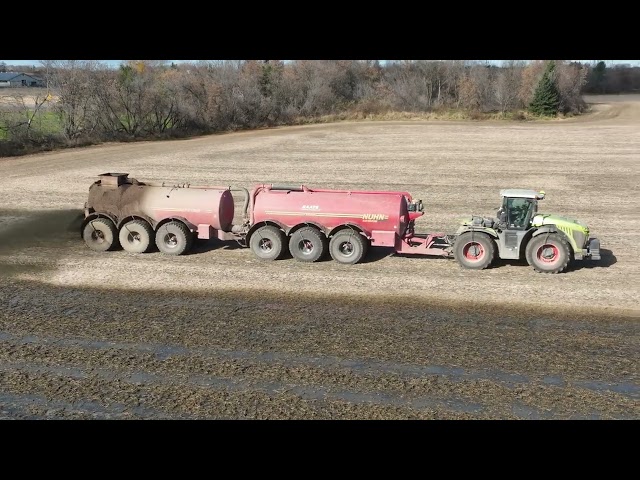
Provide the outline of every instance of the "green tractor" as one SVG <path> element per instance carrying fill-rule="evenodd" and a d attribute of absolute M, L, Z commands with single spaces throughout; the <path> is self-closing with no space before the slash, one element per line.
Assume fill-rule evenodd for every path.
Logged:
<path fill-rule="evenodd" d="M 578 221 L 555 215 L 538 213 L 538 202 L 545 198 L 545 192 L 522 189 L 507 189 L 500 192 L 503 199 L 502 207 L 497 211 L 497 218 L 487 218 L 475 216 L 463 222 L 456 233 L 453 248 L 454 256 L 460 265 L 470 269 L 483 269 L 489 267 L 496 258 L 505 259 L 525 259 L 537 272 L 548 273 L 559 273 L 565 271 L 572 261 L 588 258 L 600 261 L 600 244 L 598 238 L 589 238 L 589 228 Z"/>

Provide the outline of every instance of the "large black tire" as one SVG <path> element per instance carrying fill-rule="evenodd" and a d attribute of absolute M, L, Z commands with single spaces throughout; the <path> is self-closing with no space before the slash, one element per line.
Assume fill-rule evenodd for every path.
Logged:
<path fill-rule="evenodd" d="M 461 266 L 465 268 L 478 270 L 487 268 L 493 263 L 496 253 L 496 248 L 495 243 L 489 235 L 479 232 L 466 232 L 457 237 L 454 244 L 454 257 Z"/>
<path fill-rule="evenodd" d="M 83 238 L 88 247 L 92 250 L 102 252 L 116 249 L 119 245 L 117 230 L 116 226 L 110 219 L 101 217 L 89 221 L 83 230 Z"/>
<path fill-rule="evenodd" d="M 280 258 L 284 252 L 285 236 L 283 231 L 276 227 L 267 225 L 259 228 L 251 234 L 250 243 L 250 248 L 257 257 L 263 260 L 276 260 Z"/>
<path fill-rule="evenodd" d="M 529 240 L 525 252 L 527 261 L 538 273 L 559 273 L 565 271 L 570 262 L 571 258 L 571 248 L 565 236 L 560 233 L 543 233 Z"/>
<path fill-rule="evenodd" d="M 185 253 L 191 248 L 193 240 L 193 236 L 188 228 L 182 222 L 176 221 L 171 221 L 160 226 L 156 232 L 155 239 L 156 244 L 160 252 L 170 255 L 180 255 Z"/>
<path fill-rule="evenodd" d="M 331 256 L 336 262 L 344 264 L 355 264 L 363 259 L 367 251 L 367 239 L 358 232 L 350 229 L 345 229 L 336 233 L 331 239 L 329 243 L 329 249 Z"/>
<path fill-rule="evenodd" d="M 369 249 L 371 245 L 370 239 L 361 235 L 360 236 L 362 237 L 363 245 L 363 251 L 362 258 L 364 258 L 367 256 Z"/>
<path fill-rule="evenodd" d="M 292 256 L 297 260 L 303 262 L 314 262 L 322 258 L 326 253 L 328 249 L 328 241 L 325 235 L 317 229 L 313 227 L 303 227 L 291 234 L 289 242 L 289 249 Z"/>
<path fill-rule="evenodd" d="M 149 223 L 143 220 L 132 220 L 121 226 L 119 237 L 119 241 L 123 249 L 130 253 L 147 253 L 153 245 L 154 234 L 152 228 Z"/>

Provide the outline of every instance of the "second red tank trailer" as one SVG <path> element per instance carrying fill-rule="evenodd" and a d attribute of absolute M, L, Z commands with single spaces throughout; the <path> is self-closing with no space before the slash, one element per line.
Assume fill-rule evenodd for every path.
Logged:
<path fill-rule="evenodd" d="M 252 190 L 210 186 L 174 185 L 144 182 L 129 178 L 127 173 L 106 173 L 90 186 L 88 201 L 85 205 L 82 236 L 92 250 L 105 251 L 121 247 L 128 252 L 143 253 L 155 246 L 163 253 L 177 255 L 188 252 L 195 238 L 208 239 L 235 240 L 251 249 L 257 257 L 267 260 L 278 260 L 288 250 L 296 260 L 313 263 L 328 254 L 339 263 L 354 264 L 362 260 L 370 247 L 392 247 L 397 253 L 452 256 L 452 237 L 443 233 L 419 234 L 415 232 L 415 220 L 424 214 L 422 200 L 414 200 L 409 192 L 397 191 L 336 190 L 312 189 L 302 185 L 257 185 Z M 233 225 L 235 210 L 232 191 L 242 192 L 244 199 L 241 221 Z"/>
<path fill-rule="evenodd" d="M 266 259 L 277 259 L 288 249 L 292 256 L 301 261 L 313 262 L 323 257 L 328 252 L 338 263 L 353 264 L 362 260 L 370 247 L 393 247 L 397 253 L 417 253 L 437 255 L 450 255 L 450 245 L 443 234 L 419 235 L 415 233 L 415 220 L 424 214 L 421 200 L 414 201 L 410 193 L 401 191 L 380 191 L 312 189 L 302 185 L 260 185 L 252 190 L 250 202 L 250 227 L 247 233 L 249 246 L 258 257 Z"/>

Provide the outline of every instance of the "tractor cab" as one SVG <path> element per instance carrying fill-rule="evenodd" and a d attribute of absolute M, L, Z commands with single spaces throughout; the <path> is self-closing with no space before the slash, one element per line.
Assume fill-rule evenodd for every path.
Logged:
<path fill-rule="evenodd" d="M 538 209 L 538 201 L 544 199 L 545 194 L 543 191 L 537 192 L 533 190 L 519 189 L 507 189 L 499 191 L 504 200 L 501 207 L 497 213 L 498 223 L 503 229 L 510 230 L 528 230 L 531 225 L 531 221 L 536 214 Z"/>

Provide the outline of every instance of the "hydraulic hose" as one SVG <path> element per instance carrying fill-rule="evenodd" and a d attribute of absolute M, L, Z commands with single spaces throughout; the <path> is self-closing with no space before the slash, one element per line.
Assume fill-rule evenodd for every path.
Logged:
<path fill-rule="evenodd" d="M 243 187 L 239 187 L 237 188 L 230 188 L 228 189 L 232 192 L 236 191 L 237 192 L 242 192 L 244 195 L 243 216 L 243 219 L 246 219 L 247 215 L 250 197 L 249 190 Z"/>

